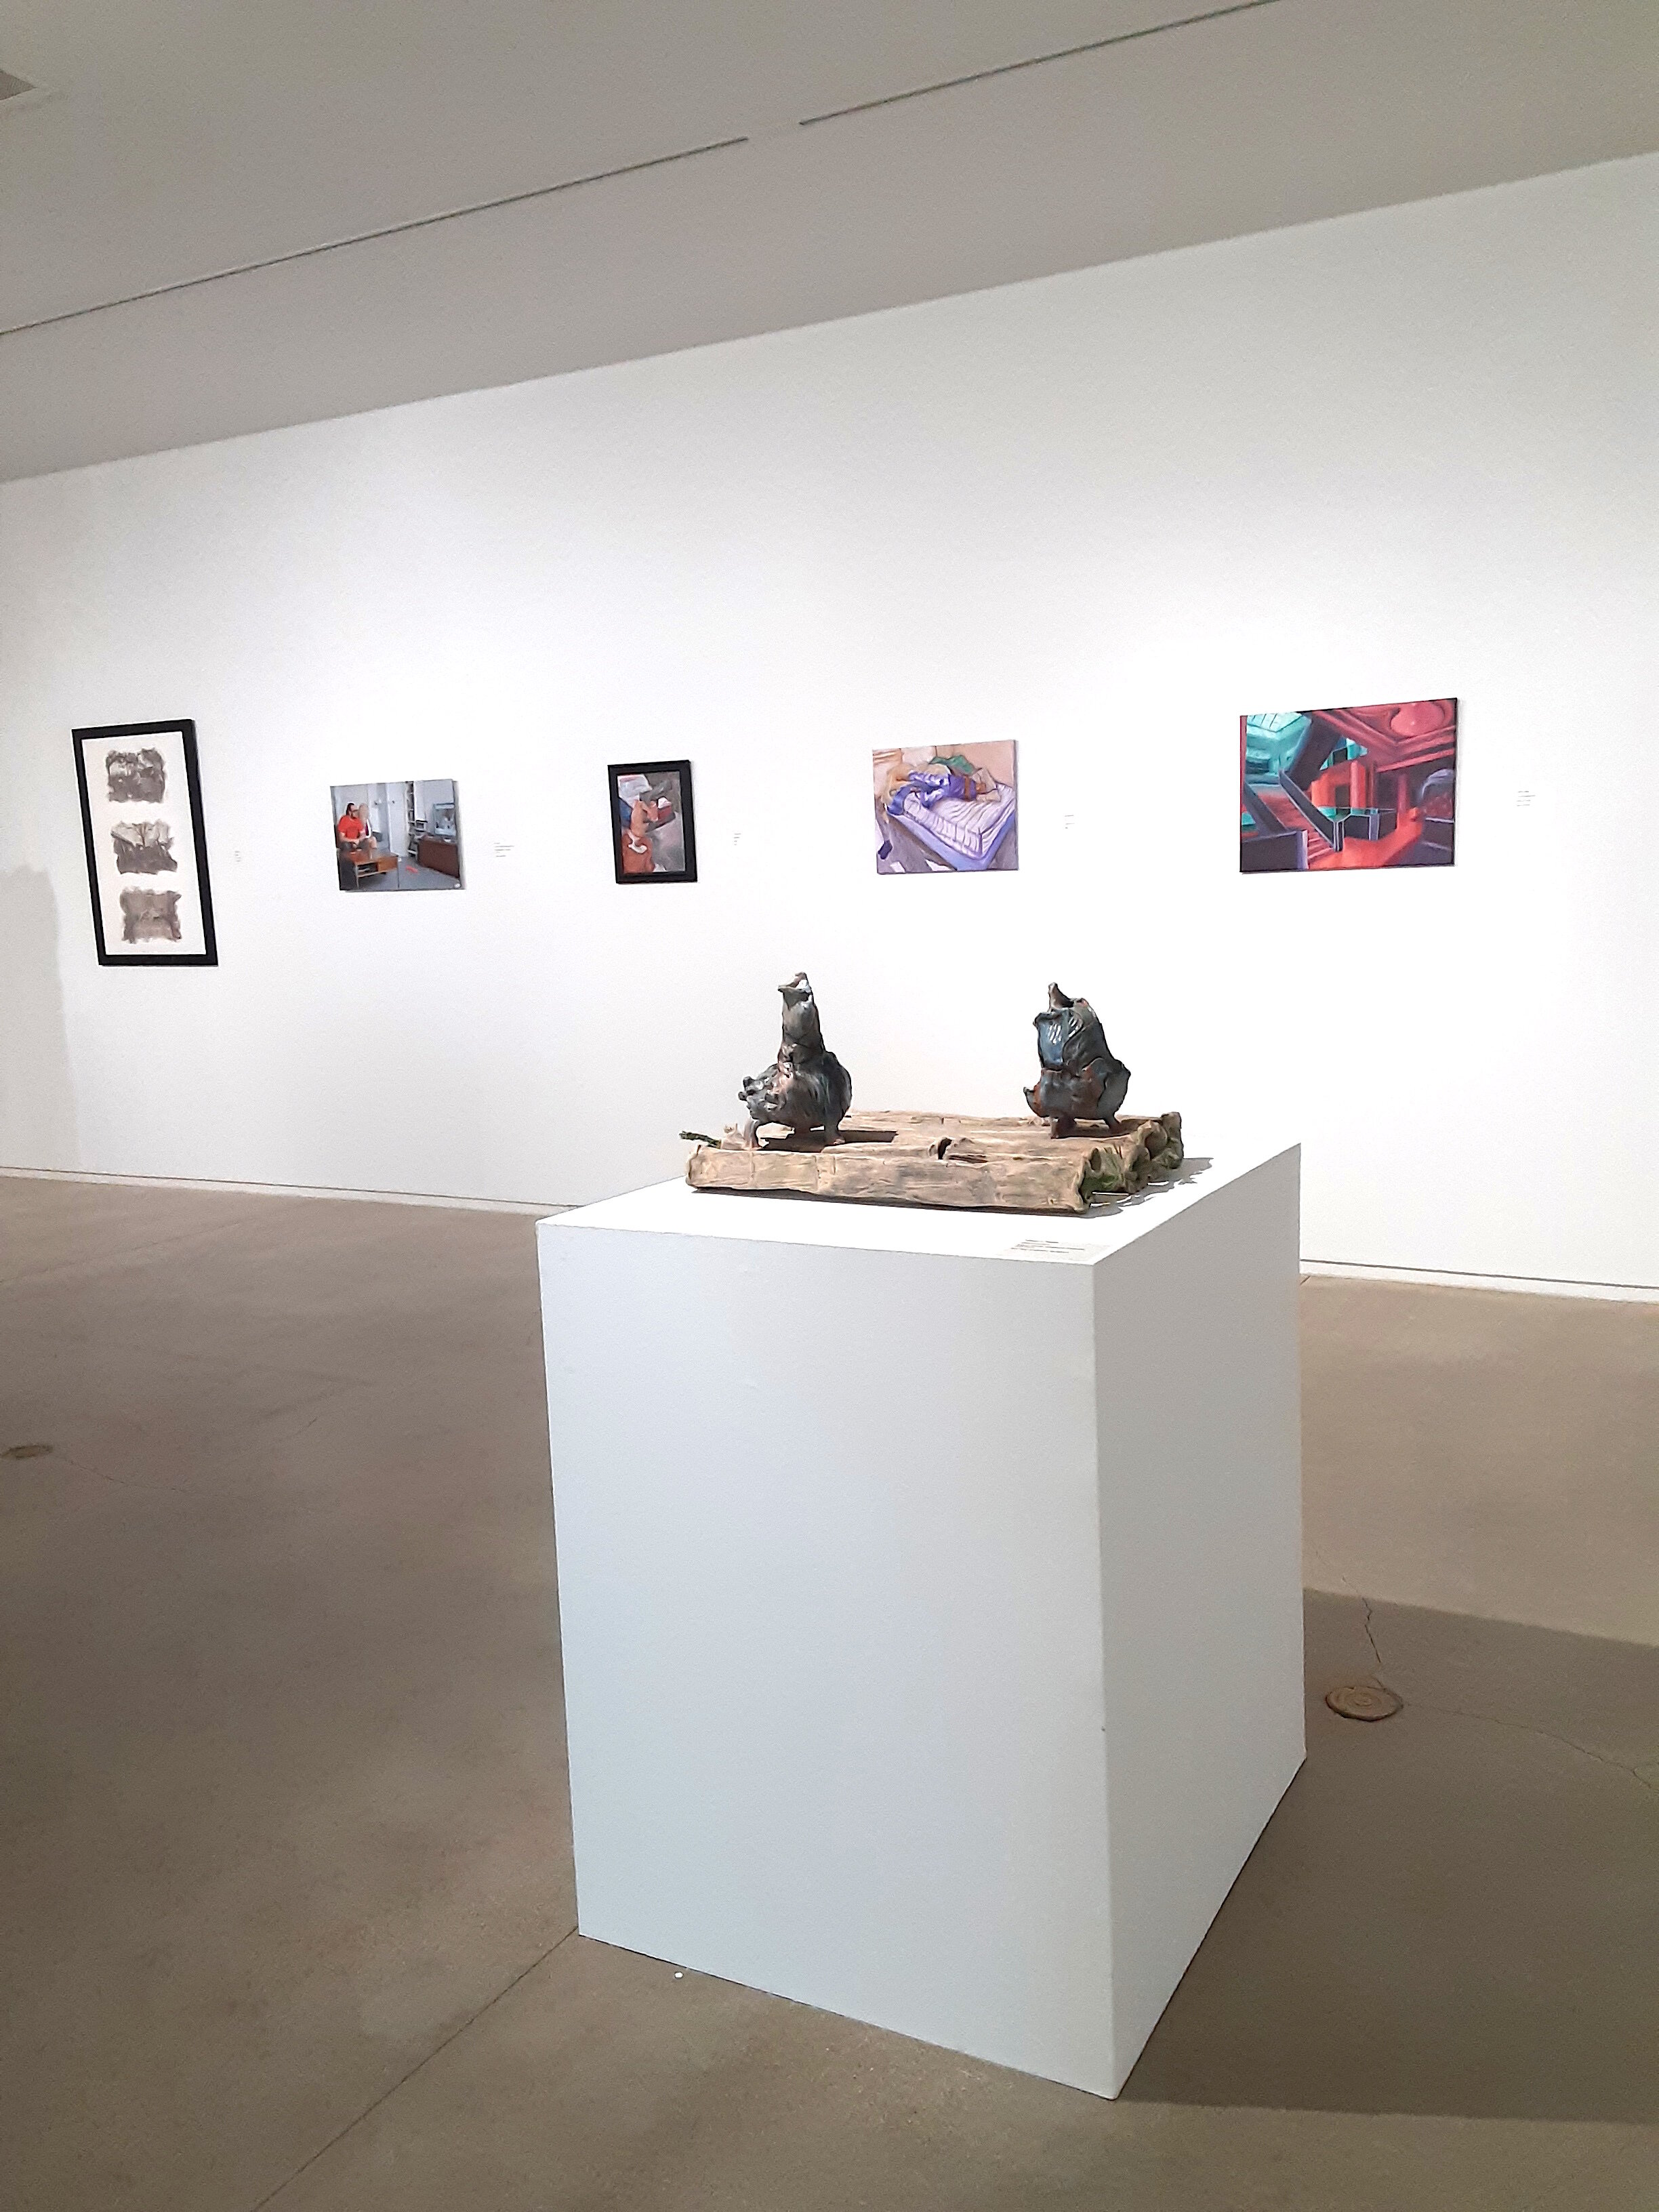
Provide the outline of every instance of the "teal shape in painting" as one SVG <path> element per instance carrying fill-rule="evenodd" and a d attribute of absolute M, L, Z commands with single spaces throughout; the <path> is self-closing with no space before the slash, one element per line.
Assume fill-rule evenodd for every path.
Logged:
<path fill-rule="evenodd" d="M 1248 779 L 1258 781 L 1274 780 L 1294 762 L 1311 726 L 1311 714 L 1299 712 L 1277 712 L 1247 716 L 1245 726 L 1245 773 Z"/>

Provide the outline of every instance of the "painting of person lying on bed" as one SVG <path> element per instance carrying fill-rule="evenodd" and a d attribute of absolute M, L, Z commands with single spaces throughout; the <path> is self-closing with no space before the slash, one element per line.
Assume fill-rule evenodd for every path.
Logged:
<path fill-rule="evenodd" d="M 877 750 L 872 758 L 878 872 L 884 874 L 1005 872 L 1018 868 L 1016 744 L 1010 740 Z"/>

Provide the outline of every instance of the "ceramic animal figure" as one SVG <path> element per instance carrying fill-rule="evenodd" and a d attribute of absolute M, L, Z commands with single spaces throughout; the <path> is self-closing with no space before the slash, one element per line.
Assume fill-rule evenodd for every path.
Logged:
<path fill-rule="evenodd" d="M 1078 1121 L 1113 1122 L 1127 1093 L 1131 1071 L 1110 1053 L 1099 1018 L 1085 999 L 1067 997 L 1056 983 L 1049 986 L 1048 1007 L 1035 1018 L 1041 1068 L 1036 1084 L 1024 1093 L 1033 1115 L 1050 1122 L 1054 1136 L 1071 1135 Z"/>
<path fill-rule="evenodd" d="M 839 1141 L 840 1125 L 852 1105 L 851 1076 L 823 1043 L 819 1014 L 810 983 L 804 973 L 779 987 L 783 1000 L 782 1031 L 777 1060 L 759 1075 L 744 1079 L 738 1096 L 747 1118 L 739 1133 L 744 1146 L 755 1149 L 762 1126 L 781 1125 L 798 1133 L 822 1127 L 831 1143 Z"/>

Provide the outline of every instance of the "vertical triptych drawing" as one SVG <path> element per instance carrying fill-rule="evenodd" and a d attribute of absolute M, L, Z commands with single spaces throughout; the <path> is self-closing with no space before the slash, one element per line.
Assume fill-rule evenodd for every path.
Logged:
<path fill-rule="evenodd" d="M 193 721 L 185 720 L 79 728 L 73 734 L 97 951 L 101 965 L 217 965 Z"/>

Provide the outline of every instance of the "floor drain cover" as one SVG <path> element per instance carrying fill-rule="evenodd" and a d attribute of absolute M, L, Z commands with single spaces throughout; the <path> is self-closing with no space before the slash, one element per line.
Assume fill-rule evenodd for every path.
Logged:
<path fill-rule="evenodd" d="M 1326 1695 L 1325 1702 L 1328 1708 L 1341 1717 L 1368 1722 L 1382 1721 L 1396 1714 L 1403 1708 L 1403 1699 L 1393 1691 L 1379 1684 L 1364 1682 L 1335 1687 Z"/>
<path fill-rule="evenodd" d="M 48 1443 L 23 1443 L 7 1447 L 0 1455 L 10 1461 L 24 1461 L 49 1455 L 54 1448 Z"/>

